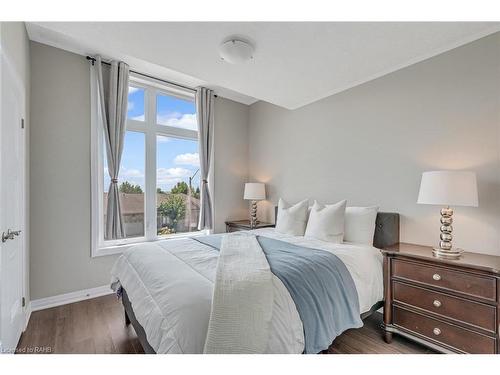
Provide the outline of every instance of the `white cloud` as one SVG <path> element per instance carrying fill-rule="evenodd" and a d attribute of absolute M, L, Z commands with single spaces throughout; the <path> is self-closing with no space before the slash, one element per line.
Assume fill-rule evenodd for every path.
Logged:
<path fill-rule="evenodd" d="M 157 183 L 160 185 L 171 185 L 186 179 L 191 175 L 191 171 L 187 169 L 178 167 L 172 168 L 157 168 Z"/>
<path fill-rule="evenodd" d="M 144 172 L 138 169 L 121 167 L 119 174 L 118 183 L 120 184 L 126 181 L 130 182 L 128 183 L 139 185 L 143 190 L 145 183 L 145 176 Z M 106 166 L 104 169 L 104 188 L 106 192 L 110 182 L 108 169 Z"/>
<path fill-rule="evenodd" d="M 174 113 L 160 114 L 158 117 L 158 123 L 164 125 L 181 128 L 191 130 L 197 130 L 197 125 L 196 114 L 183 114 L 176 112 L 172 112 Z"/>
<path fill-rule="evenodd" d="M 127 110 L 128 111 L 132 111 L 134 108 L 134 103 L 130 101 L 128 101 Z"/>
<path fill-rule="evenodd" d="M 145 119 L 145 117 L 143 113 L 142 115 L 134 116 L 135 117 L 130 117 L 131 120 L 142 121 L 146 120 Z"/>
<path fill-rule="evenodd" d="M 129 86 L 128 90 L 128 94 L 131 94 L 136 92 L 140 89 L 135 87 Z"/>
<path fill-rule="evenodd" d="M 174 159 L 174 163 L 180 165 L 184 165 L 199 166 L 199 154 L 197 153 L 184 153 L 186 154 L 181 154 L 177 155 Z"/>
<path fill-rule="evenodd" d="M 142 186 L 140 187 L 144 189 L 145 179 L 145 175 L 144 171 L 138 170 L 140 169 L 130 168 L 130 169 L 123 167 L 120 168 L 119 179 L 119 184 L 120 184 L 125 181 L 127 181 L 132 184 L 136 184 Z"/>
<path fill-rule="evenodd" d="M 144 177 L 144 172 L 141 171 L 137 169 L 132 169 L 134 168 L 129 169 L 122 167 L 120 170 L 119 176 L 122 178 L 140 178 Z"/>

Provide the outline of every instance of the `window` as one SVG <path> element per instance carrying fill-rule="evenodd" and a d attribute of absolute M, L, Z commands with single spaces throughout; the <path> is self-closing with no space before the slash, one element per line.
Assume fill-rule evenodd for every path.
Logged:
<path fill-rule="evenodd" d="M 156 204 L 158 221 L 157 228 L 157 235 L 164 236 L 173 233 L 197 231 L 200 208 L 199 200 L 200 196 L 198 145 L 197 140 L 175 138 L 157 135 L 157 200 Z"/>
<path fill-rule="evenodd" d="M 157 108 L 156 112 L 157 116 L 157 124 L 196 131 L 197 131 L 196 114 L 193 102 L 167 95 L 159 94 L 157 97 Z"/>
<path fill-rule="evenodd" d="M 145 208 L 144 201 L 145 179 L 145 134 L 141 132 L 127 131 L 125 135 L 125 139 L 121 162 L 121 166 L 118 179 L 122 214 L 126 236 L 130 238 L 133 237 L 144 237 L 145 233 Z M 103 221 L 102 223 L 104 231 L 106 220 L 108 188 L 110 184 L 110 179 L 107 167 L 107 158 L 103 157 L 104 166 L 103 171 Z M 105 146 L 103 143 L 103 155 L 106 156 Z"/>
<path fill-rule="evenodd" d="M 92 174 L 92 216 L 93 256 L 121 252 L 128 244 L 199 233 L 197 229 L 200 207 L 200 189 L 197 122 L 193 93 L 164 86 L 153 80 L 146 80 L 137 76 L 131 76 L 128 96 L 127 127 L 118 180 L 122 213 L 126 238 L 115 240 L 104 238 L 108 189 L 110 183 L 103 131 L 93 110 L 93 121 L 92 139 L 93 145 Z M 97 108 L 95 87 L 93 87 L 92 107 Z"/>
<path fill-rule="evenodd" d="M 145 121 L 145 111 L 144 107 L 145 99 L 145 91 L 143 88 L 135 87 L 129 84 L 128 99 L 127 118 L 132 120 L 139 121 Z"/>

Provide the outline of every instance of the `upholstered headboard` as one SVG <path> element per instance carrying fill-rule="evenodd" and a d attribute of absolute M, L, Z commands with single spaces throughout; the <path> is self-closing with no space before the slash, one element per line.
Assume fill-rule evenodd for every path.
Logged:
<path fill-rule="evenodd" d="M 399 213 L 378 212 L 376 220 L 376 224 L 374 238 L 374 246 L 378 248 L 383 248 L 391 246 L 399 243 L 400 235 L 400 230 L 399 228 L 400 224 Z M 277 211 L 278 207 L 275 205 L 275 221 L 277 217 Z"/>
<path fill-rule="evenodd" d="M 391 246 L 396 244 L 400 242 L 400 217 L 398 213 L 378 212 L 376 220 L 376 224 L 374 238 L 374 246 L 378 248 L 383 248 Z"/>

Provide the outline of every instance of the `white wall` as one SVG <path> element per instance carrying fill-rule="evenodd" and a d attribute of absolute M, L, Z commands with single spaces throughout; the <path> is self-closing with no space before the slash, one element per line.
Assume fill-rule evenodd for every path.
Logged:
<path fill-rule="evenodd" d="M 248 170 L 248 135 L 247 128 L 249 106 L 218 97 L 216 101 L 214 151 L 214 198 L 215 232 L 225 232 L 225 226 L 224 222 L 228 219 L 242 219 L 248 217 L 248 207 L 243 198 L 244 185 L 247 180 Z"/>
<path fill-rule="evenodd" d="M 31 150 L 31 235 L 34 240 L 31 247 L 31 298 L 36 299 L 106 285 L 110 280 L 110 269 L 117 256 L 90 258 L 90 107 L 89 66 L 84 57 L 42 44 L 31 42 L 32 101 L 31 108 L 32 123 Z M 246 131 L 249 107 L 218 97 L 215 110 L 217 123 L 214 137 L 216 146 L 214 174 L 214 197 L 217 207 L 215 211 L 215 227 L 220 230 L 224 228 L 224 220 L 228 217 L 238 217 L 240 211 L 245 208 L 244 202 L 241 198 L 247 171 Z"/>
<path fill-rule="evenodd" d="M 454 228 L 455 245 L 470 250 L 500 255 L 500 35 L 498 33 L 441 55 L 293 111 L 289 111 L 263 102 L 254 103 L 250 108 L 249 129 L 249 179 L 267 182 L 269 201 L 260 203 L 262 220 L 274 220 L 272 208 L 280 196 L 293 202 L 304 198 L 317 199 L 323 202 L 335 202 L 346 197 L 351 205 L 380 205 L 381 210 L 399 212 L 402 216 L 401 237 L 403 241 L 432 245 L 437 244 L 439 231 L 439 207 L 415 204 L 422 171 L 441 169 L 467 169 L 477 171 L 480 208 L 455 207 Z"/>
<path fill-rule="evenodd" d="M 90 223 L 90 83 L 88 62 L 81 56 L 48 46 L 31 42 L 31 124 L 31 213 L 30 218 L 31 238 L 36 239 L 31 242 L 31 300 L 104 285 L 110 282 L 109 271 L 116 257 L 112 256 L 95 258 L 90 257 L 91 236 Z"/>

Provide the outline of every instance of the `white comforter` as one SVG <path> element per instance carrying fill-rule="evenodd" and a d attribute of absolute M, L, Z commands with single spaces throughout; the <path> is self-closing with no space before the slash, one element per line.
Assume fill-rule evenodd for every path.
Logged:
<path fill-rule="evenodd" d="M 219 252 L 192 239 L 172 239 L 134 246 L 123 254 L 117 261 L 112 270 L 113 281 L 118 280 L 125 289 L 132 304 L 137 320 L 145 330 L 149 344 L 158 353 L 202 353 L 207 333 L 218 256 Z M 378 249 L 368 246 L 349 244 L 333 244 L 323 241 L 280 234 L 269 228 L 252 231 L 255 235 L 261 235 L 303 246 L 330 251 L 342 260 L 351 274 L 357 289 L 361 312 L 368 311 L 375 303 L 383 298 L 382 258 Z M 302 323 L 293 301 L 284 285 L 277 277 L 273 275 L 274 302 L 267 353 L 302 353 L 304 346 L 304 339 Z"/>

